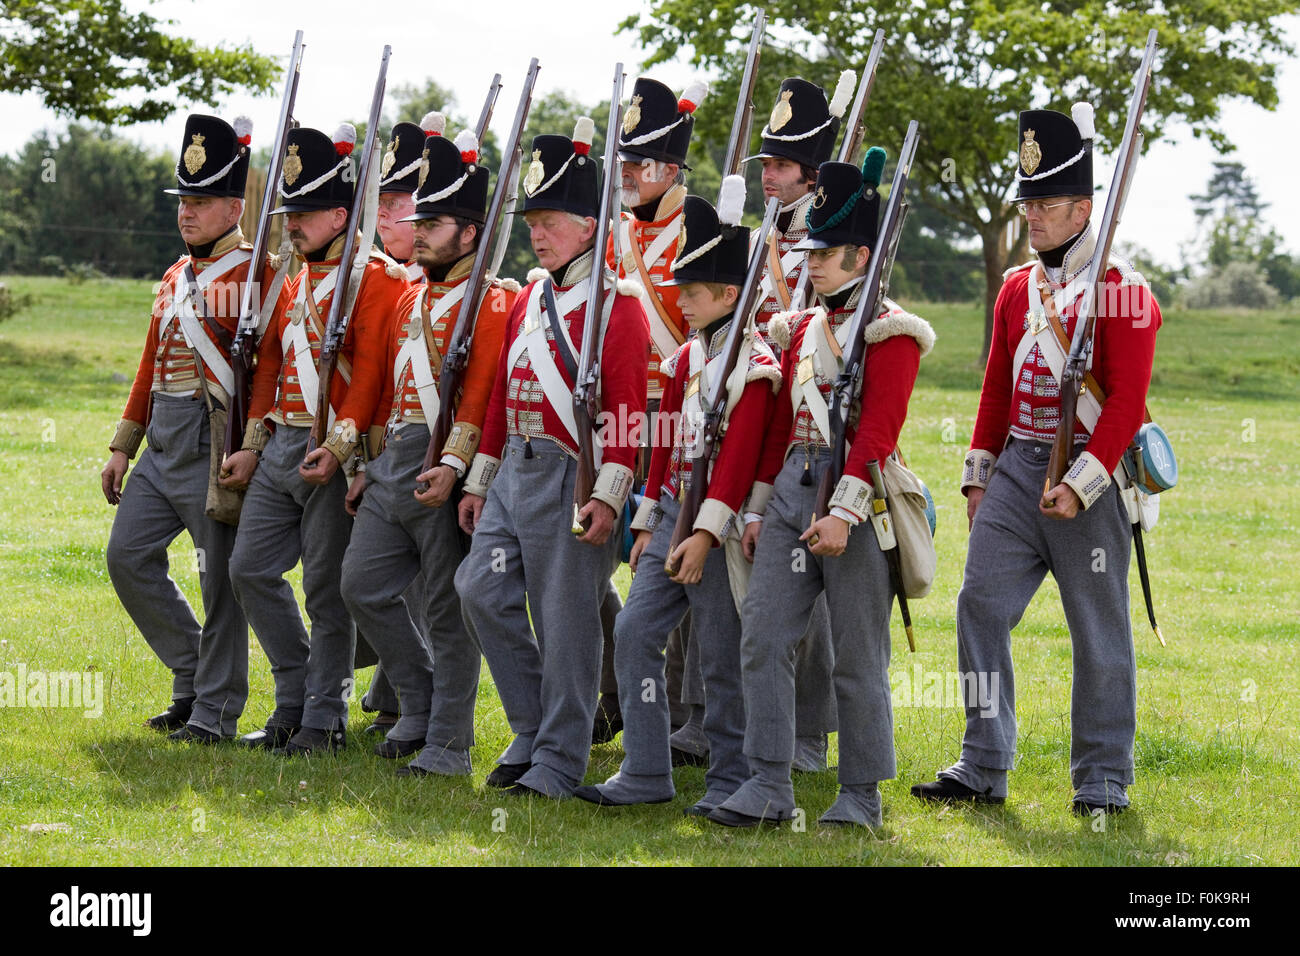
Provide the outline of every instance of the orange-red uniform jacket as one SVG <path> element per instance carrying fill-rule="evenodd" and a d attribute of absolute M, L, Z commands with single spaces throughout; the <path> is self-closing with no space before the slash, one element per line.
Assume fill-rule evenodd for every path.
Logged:
<path fill-rule="evenodd" d="M 750 351 L 744 388 L 730 413 L 725 432 L 713 446 L 707 492 L 693 530 L 709 530 L 718 546 L 726 539 L 754 482 L 766 428 L 780 381 L 779 363 L 760 339 Z M 654 435 L 647 485 L 649 492 L 632 525 L 636 530 L 652 530 L 659 520 L 657 498 L 664 494 L 681 499 L 693 480 L 693 460 L 685 454 L 685 423 L 681 415 L 687 392 L 695 378 L 690 371 L 689 339 L 663 367 L 670 377 L 660 410 L 661 422 L 675 422 L 671 446 L 660 439 L 667 436 Z M 705 354 L 711 361 L 722 351 L 730 321 L 712 335 Z"/>
<path fill-rule="evenodd" d="M 286 337 L 295 316 L 304 324 L 314 366 L 318 364 L 323 334 L 334 292 L 326 294 L 317 305 L 322 327 L 318 328 L 310 313 L 298 303 L 305 282 L 312 293 L 339 263 L 343 244 L 342 235 L 330 244 L 325 260 L 305 263 L 293 281 L 285 308 L 276 312 L 262 342 L 253 388 L 244 448 L 262 449 L 276 423 L 309 428 L 313 421 L 303 396 L 292 343 Z M 379 363 L 364 363 L 357 368 L 357 352 L 385 353 L 398 301 L 409 285 L 403 268 L 373 254 L 365 269 L 331 383 L 330 403 L 337 413 L 343 406 L 350 388 L 359 388 L 363 394 L 377 388 L 371 377 L 383 378 Z M 331 431 L 325 444 L 342 462 L 350 459 L 360 436 L 353 430 Z"/>
<path fill-rule="evenodd" d="M 386 351 L 360 357 L 359 362 L 378 362 L 382 377 L 365 375 L 365 382 L 377 382 L 373 394 L 362 395 L 354 385 L 339 413 L 339 420 L 382 427 L 407 422 L 427 424 L 416 387 L 413 366 L 408 362 L 397 368 L 399 353 L 415 331 L 415 341 L 423 342 L 424 331 L 421 304 L 429 310 L 436 360 L 431 363 L 435 387 L 440 385 L 442 365 L 464 300 L 455 304 L 435 319 L 438 302 L 466 282 L 474 260 L 471 254 L 453 266 L 443 281 L 420 283 L 409 288 L 398 301 Z M 479 443 L 504 338 L 506 321 L 517 294 L 517 287 L 508 288 L 495 281 L 485 294 L 479 308 L 467 365 L 462 375 L 452 427 L 442 452 L 442 461 L 463 473 L 471 464 Z"/>
<path fill-rule="evenodd" d="M 897 446 L 922 355 L 932 346 L 934 333 L 927 323 L 886 300 L 888 308 L 866 328 L 869 343 L 865 351 L 863 391 L 850 407 L 846 425 L 846 440 L 849 444 L 844 476 L 869 484 L 868 462 L 885 460 Z M 821 310 L 806 310 L 782 315 L 772 322 L 772 332 L 783 348 L 781 359 L 782 381 L 758 470 L 758 483 L 771 486 L 792 449 L 827 445 L 805 402 L 795 411 L 791 398 L 792 383 L 798 380 L 800 352 L 811 321 Z M 835 371 L 816 368 L 814 381 L 829 408 Z M 854 309 L 847 306 L 829 312 L 828 318 L 832 332 L 851 319 Z M 756 497 L 767 499 L 756 487 Z"/>
<path fill-rule="evenodd" d="M 675 183 L 658 201 L 653 221 L 641 221 L 625 210 L 621 216 L 619 237 L 622 260 L 617 263 L 617 277 L 643 284 L 628 243 L 634 243 L 642 255 L 645 267 L 651 279 L 651 287 L 646 290 L 646 311 L 652 330 L 657 330 L 659 339 L 665 342 L 670 340 L 679 345 L 689 337 L 690 329 L 678 306 L 678 287 L 661 284 L 672 278 L 671 264 L 675 260 L 680 240 L 679 230 L 686 187 Z M 673 352 L 662 354 L 652 331 L 648 369 L 648 398 L 661 398 L 668 378 L 661 368 Z M 666 230 L 673 230 L 673 238 L 652 261 L 646 257 L 647 251 Z M 614 236 L 610 235 L 606 251 L 606 265 L 612 269 L 616 267 L 614 256 Z M 668 320 L 666 324 L 657 313 L 650 298 L 658 297 Z"/>
<path fill-rule="evenodd" d="M 632 473 L 639 449 L 640 424 L 645 412 L 649 333 L 647 319 L 638 297 L 623 283 L 615 296 L 603 343 L 598 402 L 597 444 L 603 457 L 593 496 L 617 510 L 623 507 L 631 487 Z M 577 452 L 565 423 L 548 401 L 526 351 L 510 366 L 511 346 L 524 332 L 530 298 L 537 281 L 531 281 L 518 295 L 509 316 L 484 425 L 480 450 L 466 482 L 467 493 L 485 495 L 510 435 L 551 439 L 576 458 Z M 579 362 L 586 307 L 584 303 L 569 310 L 561 320 L 573 345 L 574 359 Z M 554 363 L 565 386 L 571 390 L 574 384 L 560 356 L 544 313 L 540 319 Z M 572 285 L 553 288 L 557 301 L 570 289 L 589 284 L 578 261 L 566 269 Z"/>
<path fill-rule="evenodd" d="M 193 393 L 200 386 L 192 349 L 186 345 L 178 317 L 174 316 L 161 328 L 161 321 L 174 296 L 186 263 L 190 263 L 198 279 L 223 256 L 238 248 L 251 249 L 237 226 L 233 231 L 218 241 L 207 257 L 183 256 L 165 272 L 155 300 L 145 344 L 120 424 L 109 447 L 134 458 L 149 421 L 152 393 L 156 391 Z M 236 330 L 248 264 L 243 263 L 211 279 L 203 293 L 207 312 L 231 337 Z M 198 322 L 225 359 L 229 362 L 229 337 L 223 343 L 201 317 Z M 213 397 L 225 405 L 228 401 L 212 369 L 206 368 L 206 380 Z M 260 279 L 262 294 L 271 288 L 274 271 L 269 264 L 264 264 Z M 280 292 L 279 303 L 286 302 L 287 282 Z"/>
<path fill-rule="evenodd" d="M 1117 268 L 1118 257 L 1112 257 L 1095 327 L 1092 375 L 1107 396 L 1093 434 L 1076 421 L 1075 442 L 1087 441 L 1083 456 L 1092 459 L 1077 477 L 1066 478 L 1086 507 L 1099 497 L 1143 420 L 1153 363 L 1156 333 L 1162 321 L 1159 306 L 1125 261 Z M 1029 295 L 1040 291 L 1029 287 L 1032 263 L 1009 272 L 996 302 L 993 332 L 963 488 L 986 486 L 993 462 L 1005 445 L 1008 435 L 1048 443 L 1054 441 L 1060 416 L 1059 380 L 1051 371 L 1035 343 L 1019 370 L 1012 367 L 1022 336 L 1029 334 Z M 1073 336 L 1079 303 L 1077 299 L 1063 310 L 1060 317 L 1067 336 Z M 1089 252 L 1087 235 L 1083 241 L 1083 253 Z M 1060 287 L 1048 282 L 1049 292 Z"/>

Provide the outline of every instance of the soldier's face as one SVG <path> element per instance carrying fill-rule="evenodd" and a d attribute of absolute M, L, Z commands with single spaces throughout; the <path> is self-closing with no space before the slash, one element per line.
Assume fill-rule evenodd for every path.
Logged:
<path fill-rule="evenodd" d="M 824 249 L 814 249 L 807 253 L 810 282 L 815 292 L 822 295 L 832 293 L 858 275 L 864 274 L 869 257 L 869 249 L 864 246 L 853 246 L 843 245 Z"/>
<path fill-rule="evenodd" d="M 1076 201 L 1049 200 L 1026 203 L 1025 215 L 1029 232 L 1029 244 L 1035 251 L 1043 251 L 1057 248 L 1083 229 L 1090 216 L 1092 204 L 1090 198 Z"/>
<path fill-rule="evenodd" d="M 648 159 L 636 159 L 634 160 L 620 160 L 621 190 L 621 198 L 624 205 L 630 209 L 643 205 L 661 197 L 671 185 L 680 167 Z"/>
<path fill-rule="evenodd" d="M 347 211 L 343 206 L 306 212 L 294 212 L 286 214 L 286 226 L 295 251 L 300 255 L 305 255 L 315 252 L 323 247 L 338 235 L 347 222 Z"/>
<path fill-rule="evenodd" d="M 423 220 L 408 224 L 413 227 L 413 255 L 421 267 L 430 268 L 451 264 L 472 251 L 477 230 L 472 224 L 462 229 L 450 216 L 440 216 L 433 219 Z"/>
<path fill-rule="evenodd" d="M 531 245 L 540 265 L 549 271 L 555 270 L 569 262 L 592 245 L 596 224 L 593 218 L 574 219 L 570 214 L 556 210 L 529 210 L 524 215 L 529 231 Z"/>
<path fill-rule="evenodd" d="M 181 236 L 188 245 L 195 246 L 211 243 L 231 229 L 238 221 L 242 213 L 243 203 L 240 199 L 220 197 L 181 196 L 179 200 L 177 222 Z"/>
<path fill-rule="evenodd" d="M 386 252 L 400 262 L 405 262 L 412 257 L 414 234 L 411 223 L 398 221 L 412 214 L 416 210 L 412 193 L 390 193 L 381 195 L 378 202 L 377 229 Z"/>
<path fill-rule="evenodd" d="M 763 169 L 762 182 L 765 198 L 777 197 L 782 207 L 791 204 L 807 193 L 811 191 L 813 184 L 807 181 L 799 164 L 789 159 L 778 157 L 764 157 L 760 160 Z"/>
<path fill-rule="evenodd" d="M 702 329 L 734 310 L 740 290 L 736 285 L 721 285 L 717 283 L 692 282 L 679 285 L 678 306 L 684 318 L 692 329 Z"/>

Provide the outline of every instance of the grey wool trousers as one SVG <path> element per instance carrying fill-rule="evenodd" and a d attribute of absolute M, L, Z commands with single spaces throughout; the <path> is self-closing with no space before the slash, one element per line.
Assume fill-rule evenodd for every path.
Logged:
<path fill-rule="evenodd" d="M 480 650 L 466 631 L 454 583 L 456 570 L 463 557 L 454 500 L 437 509 L 422 505 L 413 495 L 430 439 L 426 425 L 413 422 L 392 434 L 380 456 L 368 465 L 366 489 L 343 564 L 343 596 L 359 628 L 368 636 L 398 697 L 400 718 L 387 735 L 393 740 L 426 740 L 429 746 L 466 751 L 473 744 L 473 717 L 480 667 Z M 404 596 L 417 578 L 425 607 L 408 608 Z"/>
<path fill-rule="evenodd" d="M 523 438 L 511 435 L 473 537 L 471 550 L 454 579 L 468 627 L 482 648 L 515 739 L 498 762 L 533 764 L 519 783 L 554 798 L 571 796 L 586 772 L 601 669 L 602 637 L 600 605 L 619 554 L 619 525 L 601 548 L 582 543 L 570 532 L 577 461 L 550 440 L 532 440 L 533 458 L 525 458 Z"/>
<path fill-rule="evenodd" d="M 837 557 L 817 558 L 797 539 L 810 525 L 820 479 L 830 460 L 827 448 L 813 451 L 810 486 L 799 484 L 804 462 L 792 455 L 779 473 L 757 545 L 753 575 L 742 611 L 741 661 L 746 715 L 745 752 L 750 758 L 789 766 L 795 752 L 795 655 L 819 595 L 825 593 L 833 650 L 832 681 L 838 718 L 840 785 L 861 785 L 892 778 L 896 772 L 889 677 L 891 592 L 886 559 L 868 522 L 852 529 L 845 552 Z M 783 812 L 793 809 L 793 803 L 769 808 Z"/>
<path fill-rule="evenodd" d="M 740 621 L 730 589 L 724 549 L 714 548 L 706 559 L 700 583 L 688 586 L 671 581 L 664 568 L 681 504 L 665 494 L 659 502 L 664 514 L 642 555 L 623 611 L 615 624 L 615 663 L 624 722 L 623 743 L 625 754 L 619 773 L 643 776 L 661 776 L 671 786 L 670 711 L 665 675 L 665 653 L 670 632 L 681 624 L 689 610 L 694 624 L 691 641 L 698 649 L 705 697 L 703 731 L 708 740 L 710 757 L 703 803 L 718 806 L 748 778 L 748 763 L 743 752 L 745 709 L 740 677 Z"/>
<path fill-rule="evenodd" d="M 954 772 L 940 772 L 981 790 L 992 785 L 995 796 L 1006 796 L 1005 772 L 1013 767 L 1017 732 L 1011 634 L 1048 571 L 1057 581 L 1071 638 L 1073 670 L 1071 713 L 1071 777 L 1077 798 L 1099 804 L 1126 805 L 1125 787 L 1133 782 L 1136 717 L 1136 668 L 1129 609 L 1128 576 L 1132 531 L 1114 484 L 1098 501 L 1069 521 L 1044 517 L 1038 509 L 1050 445 L 1014 439 L 999 457 L 971 530 L 963 583 L 957 602 L 958 663 L 962 674 L 974 674 L 991 689 L 994 674 L 998 678 L 996 706 L 984 707 L 968 698 L 961 761 Z"/>
<path fill-rule="evenodd" d="M 347 486 L 341 468 L 324 487 L 308 484 L 297 473 L 305 454 L 309 429 L 280 425 L 270 439 L 247 492 L 231 565 L 231 579 L 237 597 L 271 664 L 275 685 L 276 708 L 267 725 L 330 729 L 346 724 L 347 702 L 352 692 L 355 627 L 340 594 L 341 568 L 353 521 L 342 506 Z M 311 622 L 310 640 L 291 587 L 284 577 L 301 559 L 306 610 Z"/>
<path fill-rule="evenodd" d="M 106 556 L 110 578 L 121 603 L 152 650 L 172 672 L 172 699 L 195 698 L 190 723 L 210 732 L 232 737 L 248 696 L 248 632 L 245 618 L 232 592 L 227 571 L 237 529 L 205 517 L 205 503 L 209 476 L 210 432 L 204 399 L 156 393 L 147 430 L 148 445 L 126 482 L 109 537 Z M 167 547 L 184 530 L 194 542 L 205 620 L 201 626 L 184 596 L 169 575 Z"/>

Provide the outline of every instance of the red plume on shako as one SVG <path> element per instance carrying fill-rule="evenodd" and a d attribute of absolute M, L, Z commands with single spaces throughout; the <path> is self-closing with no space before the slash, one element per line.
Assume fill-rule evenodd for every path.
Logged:
<path fill-rule="evenodd" d="M 340 157 L 349 156 L 355 148 L 356 136 L 356 129 L 351 123 L 342 123 L 335 132 L 333 139 L 335 150 Z"/>

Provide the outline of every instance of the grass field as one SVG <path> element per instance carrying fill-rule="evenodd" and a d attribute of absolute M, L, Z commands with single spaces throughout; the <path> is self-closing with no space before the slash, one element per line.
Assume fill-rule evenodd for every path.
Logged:
<path fill-rule="evenodd" d="M 514 801 L 484 787 L 481 780 L 510 735 L 486 667 L 478 704 L 474 778 L 451 782 L 401 779 L 360 740 L 366 719 L 354 702 L 348 751 L 336 758 L 290 761 L 231 748 L 176 747 L 139 726 L 167 703 L 170 679 L 115 600 L 103 559 L 112 513 L 99 492 L 99 472 L 138 361 L 151 298 L 147 282 L 105 281 L 78 285 L 18 277 L 9 284 L 34 296 L 33 307 L 0 326 L 0 482 L 7 492 L 0 523 L 0 671 L 92 671 L 103 675 L 107 703 L 99 720 L 65 707 L 0 707 L 0 861 L 17 864 L 616 864 L 1235 865 L 1300 863 L 1300 532 L 1298 405 L 1300 394 L 1300 318 L 1279 313 L 1171 313 L 1159 337 L 1151 408 L 1178 448 L 1182 476 L 1147 544 L 1159 617 L 1170 646 L 1162 650 L 1147 627 L 1135 567 L 1132 576 L 1139 683 L 1137 771 L 1132 810 L 1099 829 L 1068 814 L 1070 647 L 1055 586 L 1048 580 L 1015 633 L 1021 753 L 1004 809 L 937 810 L 910 799 L 906 788 L 955 758 L 964 719 L 954 706 L 897 706 L 898 779 L 884 783 L 885 824 L 877 833 L 819 832 L 814 822 L 835 796 L 834 773 L 797 777 L 796 795 L 809 826 L 758 833 L 729 831 L 682 817 L 681 810 L 703 793 L 702 770 L 679 769 L 673 804 L 609 812 L 581 802 Z M 972 307 L 917 306 L 939 332 L 936 350 L 924 363 L 901 442 L 913 468 L 929 482 L 937 500 L 939 573 L 932 595 L 912 604 L 919 651 L 909 656 L 896 616 L 894 675 L 955 671 L 954 610 L 965 554 L 965 508 L 956 485 L 978 398 L 979 316 Z M 250 635 L 251 696 L 240 730 L 260 727 L 271 708 L 272 685 L 266 658 Z M 173 575 L 198 608 L 198 588 L 184 535 L 173 547 Z M 622 754 L 617 742 L 595 749 L 587 780 L 600 781 L 615 770 Z"/>

